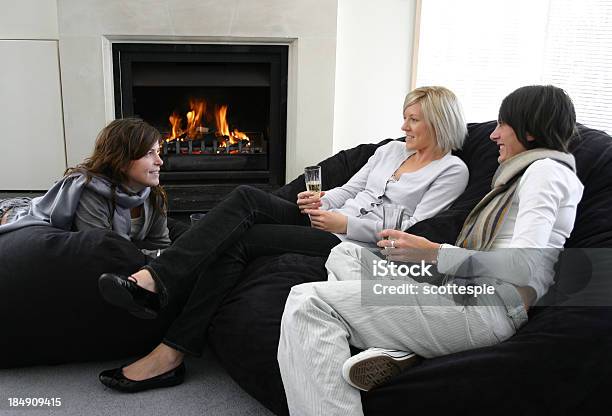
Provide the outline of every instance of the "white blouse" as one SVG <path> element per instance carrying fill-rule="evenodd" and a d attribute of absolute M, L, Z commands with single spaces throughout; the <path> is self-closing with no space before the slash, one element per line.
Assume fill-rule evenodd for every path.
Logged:
<path fill-rule="evenodd" d="M 554 281 L 554 266 L 563 247 L 573 228 L 578 204 L 581 199 L 584 187 L 575 174 L 566 166 L 551 159 L 543 159 L 535 162 L 528 167 L 520 180 L 510 208 L 490 251 L 484 252 L 463 249 L 451 245 L 443 244 L 438 255 L 438 272 L 460 276 L 482 276 L 498 278 L 518 286 L 529 286 L 536 290 L 537 300 L 546 293 Z"/>
<path fill-rule="evenodd" d="M 382 230 L 382 204 L 397 204 L 405 207 L 407 214 L 401 228 L 405 230 L 416 223 L 431 217 L 450 206 L 466 188 L 469 176 L 467 167 L 461 159 L 448 153 L 440 159 L 433 161 L 417 171 L 402 174 L 398 180 L 391 179 L 394 173 L 414 151 L 408 151 L 404 142 L 394 141 L 378 148 L 368 161 L 345 185 L 330 190 L 322 197 L 323 209 L 339 212 L 348 217 L 347 234 L 335 234 L 342 240 L 354 240 L 360 242 L 374 243 L 379 240 L 377 233 Z"/>

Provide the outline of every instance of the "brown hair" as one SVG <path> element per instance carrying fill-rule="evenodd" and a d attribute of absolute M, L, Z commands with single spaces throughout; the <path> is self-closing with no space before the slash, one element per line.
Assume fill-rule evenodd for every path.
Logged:
<path fill-rule="evenodd" d="M 128 182 L 126 172 L 131 162 L 145 156 L 154 144 L 162 140 L 159 131 L 141 119 L 135 118 L 116 119 L 102 129 L 97 137 L 92 155 L 82 163 L 73 168 L 67 168 L 65 176 L 75 172 L 81 172 L 87 174 L 89 181 L 92 174 L 105 177 L 112 183 L 113 195 L 115 187 Z M 151 188 L 152 204 L 156 210 L 165 215 L 167 211 L 167 196 L 160 184 Z"/>

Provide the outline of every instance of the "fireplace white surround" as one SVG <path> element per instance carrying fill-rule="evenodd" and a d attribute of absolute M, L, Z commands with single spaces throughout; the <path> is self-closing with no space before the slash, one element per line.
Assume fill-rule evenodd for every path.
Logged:
<path fill-rule="evenodd" d="M 50 86 L 48 117 L 56 116 L 52 137 L 42 147 L 54 146 L 58 149 L 50 158 L 48 154 L 15 155 L 0 151 L 0 190 L 28 190 L 45 189 L 62 174 L 65 166 L 74 166 L 90 154 L 97 132 L 114 117 L 111 45 L 116 42 L 279 44 L 289 45 L 286 179 L 290 180 L 302 172 L 303 167 L 328 157 L 336 151 L 379 138 L 400 136 L 401 103 L 409 84 L 411 50 L 415 0 L 385 0 L 378 2 L 363 0 L 24 0 L 17 3 L 7 0 L 0 0 L 0 5 L 7 14 L 0 18 L 0 46 L 12 47 L 8 41 L 22 40 L 30 47 L 47 41 L 47 56 L 38 68 L 22 68 L 33 79 L 44 73 L 43 82 Z M 28 165 L 40 172 L 36 179 L 15 180 L 13 171 Z M 3 110 L 0 114 L 0 124 L 14 119 Z M 37 122 L 22 115 L 20 123 Z M 22 128 L 14 125 L 12 133 L 19 134 Z M 16 63 L 11 71 L 19 71 Z"/>
<path fill-rule="evenodd" d="M 296 168 L 316 161 L 330 154 L 332 147 L 336 29 L 336 0 L 282 1 L 277 0 L 251 1 L 186 0 L 178 1 L 159 0 L 153 1 L 94 0 L 86 2 L 79 0 L 63 0 L 58 2 L 60 49 L 67 157 L 69 164 L 77 163 L 91 151 L 93 140 L 99 128 L 114 117 L 110 43 L 126 41 L 167 42 L 288 44 L 290 49 L 288 91 L 287 138 L 287 177 L 292 179 L 298 172 Z"/>

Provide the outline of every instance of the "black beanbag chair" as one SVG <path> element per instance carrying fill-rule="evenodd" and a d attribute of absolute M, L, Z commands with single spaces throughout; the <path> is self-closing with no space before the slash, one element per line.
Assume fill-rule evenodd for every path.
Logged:
<path fill-rule="evenodd" d="M 130 242 L 112 232 L 104 230 L 91 230 L 76 232 L 68 232 L 48 226 L 33 226 L 0 235 L 0 315 L 2 319 L 2 335 L 0 339 L 0 368 L 39 364 L 46 364 L 109 359 L 147 352 L 158 343 L 177 311 L 176 307 L 167 309 L 156 321 L 140 320 L 106 303 L 98 293 L 97 280 L 101 273 L 111 271 L 130 273 L 145 264 L 145 256 Z M 175 237 L 185 229 L 177 224 L 171 235 Z"/>

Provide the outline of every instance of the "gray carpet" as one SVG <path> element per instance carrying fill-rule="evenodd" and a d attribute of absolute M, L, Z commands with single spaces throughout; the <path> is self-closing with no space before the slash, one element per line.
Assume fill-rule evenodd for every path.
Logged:
<path fill-rule="evenodd" d="M 0 415 L 30 415 L 34 416 L 53 415 L 123 415 L 163 416 L 170 415 L 184 416 L 199 415 L 273 415 L 239 387 L 218 364 L 208 351 L 203 357 L 186 360 L 187 374 L 185 382 L 179 386 L 148 391 L 135 394 L 127 394 L 116 392 L 105 387 L 96 378 L 100 371 L 127 363 L 129 359 L 120 361 L 70 364 L 58 366 L 42 366 L 0 370 Z M 61 407 L 10 408 L 9 397 L 61 397 Z"/>

